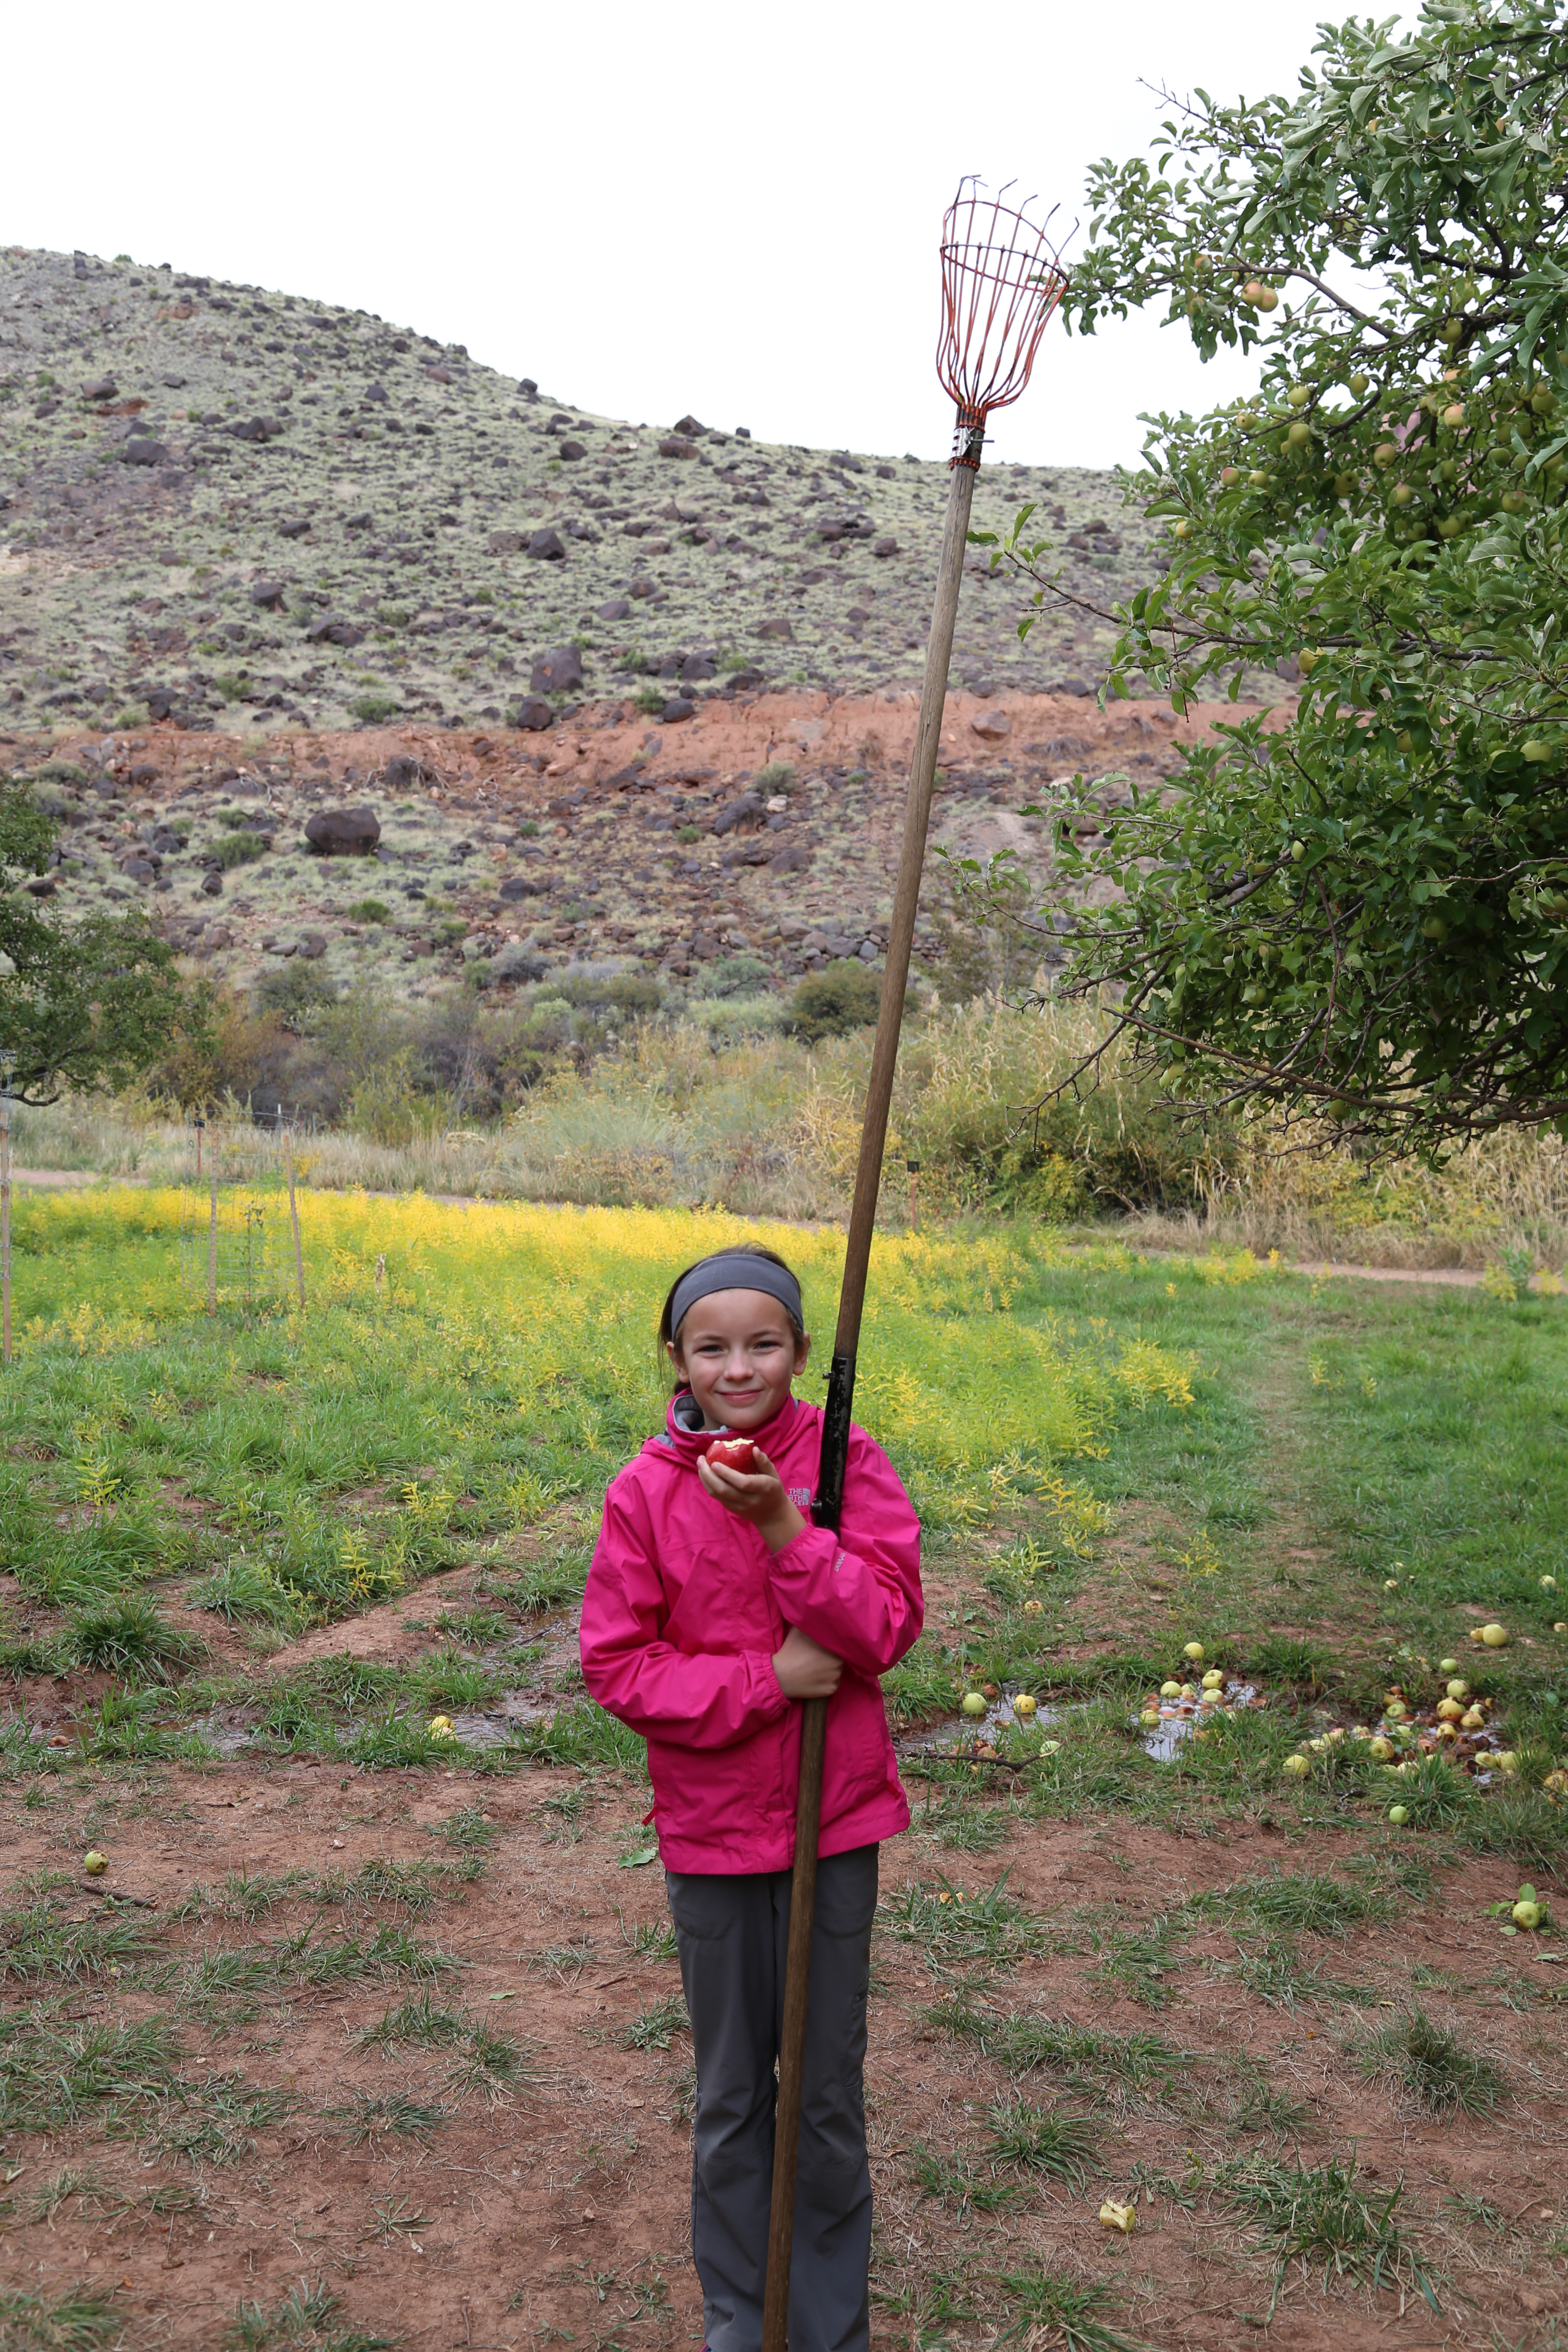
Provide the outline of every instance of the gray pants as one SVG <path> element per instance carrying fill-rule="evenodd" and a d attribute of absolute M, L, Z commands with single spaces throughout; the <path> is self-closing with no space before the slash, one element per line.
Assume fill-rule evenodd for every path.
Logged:
<path fill-rule="evenodd" d="M 666 1874 L 695 2047 L 697 2090 L 692 2205 L 693 2248 L 710 2352 L 756 2352 L 761 2344 L 772 2184 L 776 2078 L 791 1897 L 791 1874 Z M 872 2202 L 863 2102 L 870 1938 L 878 1890 L 878 1848 L 874 1843 L 819 1863 L 814 1922 L 788 2322 L 789 2352 L 865 2352 L 869 2341 L 868 2282 Z"/>

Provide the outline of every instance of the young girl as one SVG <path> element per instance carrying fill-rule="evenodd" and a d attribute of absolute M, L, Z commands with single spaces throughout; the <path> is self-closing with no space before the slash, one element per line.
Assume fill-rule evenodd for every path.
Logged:
<path fill-rule="evenodd" d="M 909 1825 L 878 1678 L 912 1646 L 922 1626 L 918 1519 L 887 1456 L 859 1428 L 851 1429 L 839 1532 L 811 1524 L 824 1412 L 792 1395 L 809 1352 L 798 1281 L 773 1252 L 746 1244 L 700 1260 L 672 1285 L 658 1329 L 679 1381 L 666 1426 L 611 1483 L 582 1614 L 581 1654 L 586 1686 L 605 1707 L 647 1738 L 657 1826 L 694 2041 L 698 2081 L 691 2223 L 710 2352 L 755 2352 L 761 2342 L 799 1747 L 799 1699 L 829 1699 L 787 2328 L 791 2352 L 866 2352 L 872 2201 L 862 2105 L 870 1935 L 877 1897 L 878 1843 Z M 720 1430 L 753 1441 L 750 1471 L 706 1458 Z"/>

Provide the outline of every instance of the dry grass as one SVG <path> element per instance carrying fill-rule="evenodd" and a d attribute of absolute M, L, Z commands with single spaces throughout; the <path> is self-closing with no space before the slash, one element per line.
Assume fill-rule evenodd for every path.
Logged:
<path fill-rule="evenodd" d="M 1178 1120 L 1123 1055 L 1108 1055 L 1097 1088 L 1032 1113 L 1097 1040 L 1101 1016 L 1091 1008 L 1053 1007 L 1031 1015 L 985 1003 L 926 1013 L 906 1033 L 889 1144 L 881 1220 L 892 1228 L 908 1223 L 912 1192 L 904 1161 L 919 1161 L 917 1208 L 922 1217 L 1010 1213 L 1067 1226 L 1117 1216 L 1128 1242 L 1183 1249 L 1237 1248 L 1392 1266 L 1481 1266 L 1506 1257 L 1557 1270 L 1568 1256 L 1568 1147 L 1558 1136 L 1511 1133 L 1457 1153 L 1440 1171 L 1406 1160 L 1371 1170 L 1334 1145 L 1286 1150 L 1264 1125 L 1207 1132 Z M 486 1129 L 433 1126 L 397 1146 L 344 1129 L 294 1138 L 298 1168 L 315 1188 L 627 1206 L 717 1206 L 802 1223 L 842 1219 L 851 1186 L 870 1032 L 817 1044 L 683 1021 L 644 1023 L 583 1069 L 563 1068 L 542 1083 L 509 1119 Z M 186 1181 L 195 1168 L 195 1133 L 159 1104 L 132 1097 L 116 1102 L 78 1101 L 15 1115 L 19 1164 L 154 1181 Z M 264 1179 L 279 1171 L 281 1141 L 237 1106 L 207 1139 L 235 1173 Z"/>

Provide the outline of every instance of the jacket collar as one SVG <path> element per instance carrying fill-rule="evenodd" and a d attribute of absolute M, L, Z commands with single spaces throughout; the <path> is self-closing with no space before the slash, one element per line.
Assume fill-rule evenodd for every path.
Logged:
<path fill-rule="evenodd" d="M 679 1390 L 671 1400 L 667 1415 L 666 1444 L 683 1466 L 693 1467 L 717 1433 L 702 1428 L 700 1412 L 689 1390 Z M 793 1395 L 787 1398 L 777 1414 L 763 1426 L 746 1433 L 771 1459 L 777 1460 L 777 1449 L 786 1444 L 805 1407 Z"/>

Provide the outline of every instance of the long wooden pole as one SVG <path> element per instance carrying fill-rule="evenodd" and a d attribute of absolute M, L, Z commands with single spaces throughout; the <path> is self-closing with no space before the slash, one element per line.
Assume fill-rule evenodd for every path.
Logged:
<path fill-rule="evenodd" d="M 976 426 L 963 454 L 973 461 L 953 465 L 922 697 L 905 810 L 902 843 L 860 1146 L 824 1422 L 815 1515 L 817 1525 L 837 1529 L 840 1518 L 859 1334 L 935 777 L 965 546 L 983 434 Z M 802 1705 L 800 1778 L 782 2030 L 762 2352 L 786 2352 L 795 2201 L 827 1702 L 814 1698 Z"/>

